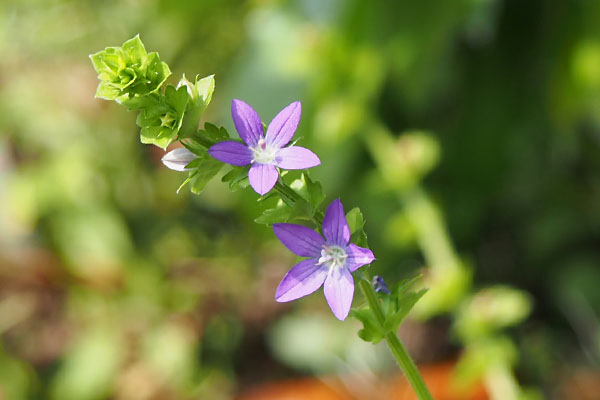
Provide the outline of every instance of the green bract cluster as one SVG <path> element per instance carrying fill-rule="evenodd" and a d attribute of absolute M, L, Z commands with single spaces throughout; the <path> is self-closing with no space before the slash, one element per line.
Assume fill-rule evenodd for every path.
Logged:
<path fill-rule="evenodd" d="M 171 73 L 167 63 L 161 62 L 157 52 L 147 53 L 138 35 L 127 41 L 120 47 L 108 47 L 104 50 L 89 56 L 101 82 L 97 88 L 96 97 L 112 100 L 116 100 L 124 104 L 130 99 L 137 95 L 145 95 L 157 91 L 162 85 Z"/>
<path fill-rule="evenodd" d="M 104 50 L 90 56 L 100 80 L 95 97 L 116 101 L 131 110 L 140 110 L 136 123 L 141 129 L 141 139 L 142 143 L 155 145 L 164 149 L 174 140 L 192 136 L 197 129 L 200 118 L 211 100 L 214 89 L 214 75 L 203 78 L 196 77 L 195 82 L 189 82 L 184 75 L 176 86 L 167 84 L 163 92 L 161 90 L 171 72 L 167 64 L 161 61 L 156 51 L 148 54 L 138 35 L 127 41 L 120 47 L 108 47 Z"/>

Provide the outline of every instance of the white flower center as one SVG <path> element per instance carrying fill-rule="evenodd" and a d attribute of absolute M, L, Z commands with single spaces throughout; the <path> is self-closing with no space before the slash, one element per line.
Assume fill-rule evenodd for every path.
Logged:
<path fill-rule="evenodd" d="M 253 154 L 253 158 L 252 162 L 255 162 L 259 164 L 273 164 L 279 148 L 275 147 L 270 147 L 266 142 L 264 138 L 261 138 L 258 143 L 255 147 L 251 147 Z"/>
<path fill-rule="evenodd" d="M 326 245 L 322 245 L 321 256 L 318 261 L 317 265 L 326 265 L 330 268 L 340 268 L 344 266 L 346 262 L 348 256 L 345 250 L 338 246 L 332 245 L 330 246 Z"/>

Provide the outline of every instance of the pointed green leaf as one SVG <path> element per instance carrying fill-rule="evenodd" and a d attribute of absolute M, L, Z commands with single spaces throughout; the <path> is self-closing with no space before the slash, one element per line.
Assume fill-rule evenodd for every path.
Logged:
<path fill-rule="evenodd" d="M 354 317 L 363 323 L 363 328 L 358 333 L 359 337 L 365 341 L 375 344 L 382 340 L 386 333 L 383 327 L 379 323 L 374 315 L 368 307 L 361 309 L 351 309 L 350 316 Z"/>
<path fill-rule="evenodd" d="M 132 63 L 138 63 L 140 67 L 142 63 L 146 58 L 147 53 L 145 48 L 138 34 L 134 37 L 130 39 L 123 43 L 122 48 L 125 54 L 126 58 Z"/>
<path fill-rule="evenodd" d="M 265 210 L 262 215 L 255 219 L 255 223 L 256 222 L 260 224 L 271 225 L 275 223 L 286 222 L 289 220 L 292 213 L 292 208 L 283 203 L 280 206 L 270 209 Z"/>
<path fill-rule="evenodd" d="M 210 140 L 214 142 L 218 142 L 231 139 L 227 131 L 224 127 L 218 127 L 212 123 L 206 122 L 204 125 L 204 130 L 199 131 L 199 134 L 203 135 Z"/>
<path fill-rule="evenodd" d="M 346 214 L 346 218 L 351 235 L 355 233 L 362 229 L 364 225 L 364 218 L 359 208 L 355 207 Z"/>
<path fill-rule="evenodd" d="M 249 184 L 248 179 L 248 173 L 250 166 L 244 167 L 232 167 L 232 169 L 222 177 L 222 182 L 228 182 L 230 191 L 236 191 L 240 189 L 246 188 Z"/>
<path fill-rule="evenodd" d="M 195 172 L 196 172 L 191 182 L 191 191 L 196 194 L 200 194 L 213 177 L 219 172 L 223 165 L 223 163 L 211 157 L 206 153 L 205 156 L 200 158 L 194 161 L 198 161 Z"/>
<path fill-rule="evenodd" d="M 201 79 L 199 81 L 197 76 L 196 78 L 195 87 L 198 97 L 196 100 L 197 105 L 201 110 L 203 112 L 211 102 L 213 93 L 215 88 L 215 83 L 214 74 Z"/>
<path fill-rule="evenodd" d="M 178 188 L 176 192 L 178 194 L 182 188 L 186 186 L 193 178 L 195 176 L 196 172 L 195 171 L 191 173 L 190 174 L 182 183 Z"/>
<path fill-rule="evenodd" d="M 324 201 L 325 197 L 322 187 L 319 181 L 313 181 L 307 171 L 302 174 L 302 178 L 305 182 L 306 189 L 309 197 L 309 201 L 316 210 L 323 201 Z"/>
<path fill-rule="evenodd" d="M 411 310 L 419 299 L 427 292 L 427 289 L 424 289 L 418 292 L 411 292 L 407 293 L 398 299 L 398 307 L 396 311 L 392 314 L 387 316 L 385 323 L 385 330 L 391 332 L 395 332 Z"/>
<path fill-rule="evenodd" d="M 182 116 L 185 111 L 189 97 L 187 91 L 185 87 L 176 88 L 171 85 L 167 85 L 166 89 L 164 94 L 166 102 L 176 114 Z"/>
<path fill-rule="evenodd" d="M 148 83 L 147 93 L 156 92 L 164 84 L 167 79 L 171 74 L 171 71 L 169 67 L 166 63 L 161 61 L 159 56 L 157 52 L 153 52 L 148 55 L 146 67 L 144 77 Z"/>
<path fill-rule="evenodd" d="M 352 242 L 362 247 L 368 247 L 367 238 L 366 233 L 363 228 L 365 223 L 364 218 L 359 208 L 355 207 L 346 214 L 346 217 L 351 234 L 351 242 Z"/>
<path fill-rule="evenodd" d="M 158 126 L 152 126 L 148 127 L 142 127 L 140 134 L 140 139 L 142 143 L 147 144 L 152 144 L 164 149 L 166 149 L 170 143 L 174 140 L 174 136 L 171 130 L 166 128 L 162 128 Z"/>

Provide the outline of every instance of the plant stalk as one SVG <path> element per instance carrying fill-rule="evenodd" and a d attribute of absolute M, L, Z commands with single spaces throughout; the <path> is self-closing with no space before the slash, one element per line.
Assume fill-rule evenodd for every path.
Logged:
<path fill-rule="evenodd" d="M 385 335 L 385 339 L 388 346 L 397 363 L 405 374 L 411 386 L 420 400 L 434 400 L 415 364 L 399 339 L 394 332 Z M 385 324 L 385 317 L 379 301 L 371 283 L 361 278 L 359 285 L 368 303 L 370 308 L 381 325 Z"/>

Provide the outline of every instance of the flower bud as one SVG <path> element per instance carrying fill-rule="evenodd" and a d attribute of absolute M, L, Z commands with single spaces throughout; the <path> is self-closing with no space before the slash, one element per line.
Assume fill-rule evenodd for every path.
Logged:
<path fill-rule="evenodd" d="M 164 165 L 173 170 L 182 172 L 191 169 L 189 168 L 185 168 L 189 163 L 199 157 L 193 153 L 186 148 L 178 148 L 171 151 L 164 155 L 161 160 Z"/>

